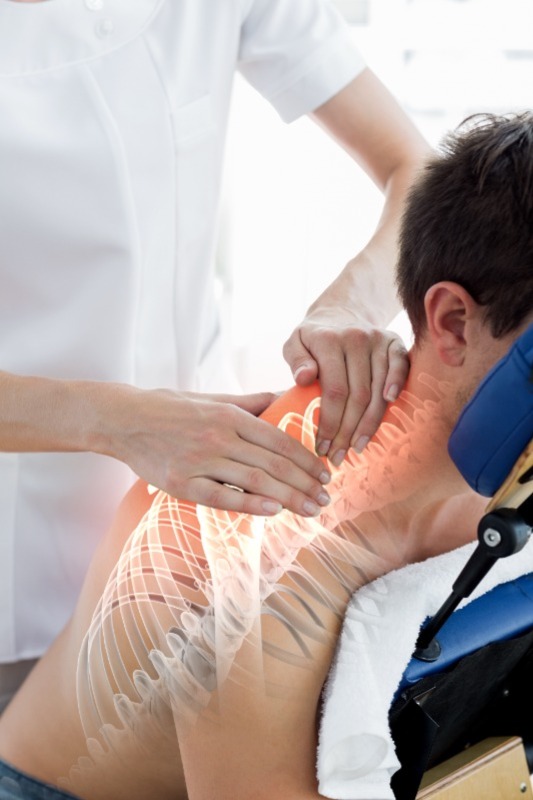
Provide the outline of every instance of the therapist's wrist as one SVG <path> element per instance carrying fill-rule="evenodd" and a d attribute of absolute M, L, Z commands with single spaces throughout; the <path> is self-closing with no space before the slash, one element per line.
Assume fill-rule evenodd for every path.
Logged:
<path fill-rule="evenodd" d="M 78 433 L 77 449 L 108 456 L 127 462 L 127 455 L 124 443 L 129 429 L 134 422 L 134 406 L 142 406 L 142 397 L 148 392 L 129 385 L 116 383 L 80 382 L 71 387 L 77 396 L 78 410 L 80 425 Z"/>
<path fill-rule="evenodd" d="M 306 316 L 309 321 L 329 315 L 333 323 L 338 322 L 341 318 L 350 319 L 353 325 L 362 329 L 385 328 L 400 310 L 400 305 L 394 290 L 392 281 L 387 273 L 386 265 L 380 256 L 380 251 L 369 248 L 356 255 L 338 276 L 312 304 L 309 308 Z"/>

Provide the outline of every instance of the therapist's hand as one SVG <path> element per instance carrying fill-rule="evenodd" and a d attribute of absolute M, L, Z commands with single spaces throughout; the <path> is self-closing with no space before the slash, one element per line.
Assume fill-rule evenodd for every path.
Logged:
<path fill-rule="evenodd" d="M 378 428 L 388 403 L 396 399 L 404 385 L 409 371 L 409 360 L 404 344 L 396 334 L 370 327 L 367 322 L 348 309 L 338 307 L 332 308 L 318 308 L 311 311 L 287 341 L 283 351 L 296 383 L 302 386 L 308 385 L 318 378 L 320 382 L 322 395 L 320 419 L 316 438 L 318 454 L 329 458 L 336 467 L 341 464 L 349 447 L 361 453 Z"/>
<path fill-rule="evenodd" d="M 397 262 L 401 219 L 409 189 L 432 150 L 400 105 L 372 71 L 367 68 L 343 89 L 311 114 L 312 119 L 334 139 L 365 171 L 383 193 L 385 202 L 375 231 L 362 251 L 351 260 L 333 282 L 312 305 L 304 320 L 287 342 L 284 353 L 297 383 L 305 385 L 319 376 L 322 392 L 322 406 L 317 441 L 319 453 L 326 453 L 334 465 L 339 464 L 350 445 L 360 450 L 376 431 L 388 401 L 395 399 L 405 382 L 409 365 L 403 342 L 394 334 L 383 330 L 400 310 L 395 288 L 393 267 Z"/>
<path fill-rule="evenodd" d="M 323 485 L 330 479 L 322 461 L 297 441 L 271 424 L 255 417 L 270 405 L 276 395 L 265 393 L 244 396 L 177 393 L 166 390 L 149 391 L 120 386 L 106 411 L 99 450 L 127 463 L 140 478 L 175 497 L 222 509 L 261 515 L 273 515 L 285 508 L 304 516 L 316 516 L 330 500 Z"/>

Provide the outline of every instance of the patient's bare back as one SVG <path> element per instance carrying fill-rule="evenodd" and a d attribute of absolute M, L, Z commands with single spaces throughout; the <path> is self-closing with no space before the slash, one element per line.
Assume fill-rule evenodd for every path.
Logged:
<path fill-rule="evenodd" d="M 406 451 L 412 421 L 406 411 L 400 425 L 385 424 L 364 457 L 351 456 L 335 474 L 330 489 L 332 504 L 317 519 L 302 519 L 287 511 L 268 519 L 210 509 L 174 499 L 139 482 L 124 501 L 114 525 L 93 562 L 72 622 L 42 662 L 0 725 L 0 754 L 28 771 L 87 799 L 187 797 L 186 774 L 191 798 L 209 797 L 211 774 L 218 774 L 217 798 L 224 798 L 224 779 L 228 782 L 228 796 L 239 797 L 238 782 L 276 774 L 293 797 L 317 797 L 314 777 L 316 714 L 321 688 L 332 657 L 345 606 L 355 588 L 408 559 L 408 542 L 391 529 L 383 509 L 391 498 L 391 458 L 412 460 L 412 450 Z M 267 418 L 313 449 L 320 395 L 317 386 L 289 391 L 268 411 Z M 23 748 L 20 731 L 36 705 L 57 719 L 47 756 L 46 725 L 33 726 L 32 744 Z M 53 674 L 61 676 L 61 688 L 47 700 L 42 692 Z M 189 768 L 201 751 L 206 770 Z M 401 480 L 393 488 L 401 496 Z M 392 452 L 387 465 L 382 454 Z"/>

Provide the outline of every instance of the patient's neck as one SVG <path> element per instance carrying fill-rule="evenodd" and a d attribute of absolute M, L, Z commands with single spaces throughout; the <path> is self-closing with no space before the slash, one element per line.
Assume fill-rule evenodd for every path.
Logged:
<path fill-rule="evenodd" d="M 450 381 L 415 361 L 404 389 L 395 403 L 390 405 L 383 421 L 395 428 L 400 433 L 405 450 L 402 459 L 393 458 L 390 450 L 384 453 L 384 458 L 394 470 L 399 487 L 409 483 L 409 494 L 413 495 L 423 491 L 426 501 L 430 497 L 446 497 L 466 490 L 466 484 L 448 454 L 448 441 L 457 418 L 456 389 Z"/>
<path fill-rule="evenodd" d="M 447 442 L 453 426 L 449 409 L 449 396 L 453 387 L 439 380 L 430 373 L 413 369 L 408 381 L 398 400 L 390 405 L 376 434 L 361 455 L 350 454 L 348 461 L 361 479 L 358 492 L 353 487 L 353 499 L 370 504 L 374 502 L 380 506 L 392 502 L 398 502 L 421 491 L 432 496 L 442 497 L 464 489 L 464 482 L 454 466 L 447 452 Z M 349 465 L 344 472 L 350 473 Z"/>
<path fill-rule="evenodd" d="M 350 454 L 345 465 L 335 474 L 331 485 L 333 501 L 329 514 L 339 522 L 360 519 L 367 528 L 381 525 L 400 534 L 418 537 L 422 522 L 424 531 L 434 526 L 438 517 L 441 528 L 446 525 L 447 513 L 443 514 L 452 499 L 475 497 L 450 459 L 447 448 L 448 439 L 455 421 L 456 387 L 435 371 L 427 370 L 428 360 L 414 358 L 407 384 L 397 401 L 389 406 L 380 429 L 361 456 Z M 470 526 L 453 540 L 447 550 L 468 540 Z M 478 515 L 482 506 L 474 501 L 472 508 L 472 515 Z"/>

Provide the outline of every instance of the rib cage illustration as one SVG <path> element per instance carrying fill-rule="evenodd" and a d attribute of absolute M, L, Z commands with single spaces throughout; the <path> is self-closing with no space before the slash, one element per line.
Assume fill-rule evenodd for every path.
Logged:
<path fill-rule="evenodd" d="M 416 463 L 418 442 L 430 433 L 442 390 L 427 380 L 436 397 L 423 403 L 404 392 L 402 406 L 396 408 L 362 455 L 350 453 L 327 487 L 333 501 L 316 519 L 304 519 L 286 510 L 271 519 L 221 511 L 174 499 L 163 492 L 156 491 L 143 518 L 128 538 L 94 613 L 80 651 L 77 674 L 78 710 L 87 741 L 87 754 L 82 754 L 60 785 L 81 795 L 102 766 L 112 760 L 118 783 L 124 755 L 148 759 L 168 750 L 169 764 L 178 751 L 178 741 L 200 718 L 215 721 L 224 715 L 236 691 L 248 690 L 266 696 L 287 693 L 299 670 L 313 669 L 313 649 L 315 645 L 334 646 L 346 604 L 354 590 L 402 560 L 401 546 L 380 516 L 380 508 L 409 490 L 398 480 L 403 462 Z M 276 424 L 313 450 L 320 402 L 318 395 L 303 404 L 296 391 L 294 409 L 282 415 Z M 378 548 L 358 522 L 364 514 L 380 529 Z M 279 671 L 268 668 L 274 661 L 287 666 L 286 679 L 279 681 Z M 284 635 L 271 640 L 272 625 Z M 370 627 L 376 624 L 375 609 L 369 619 Z"/>

